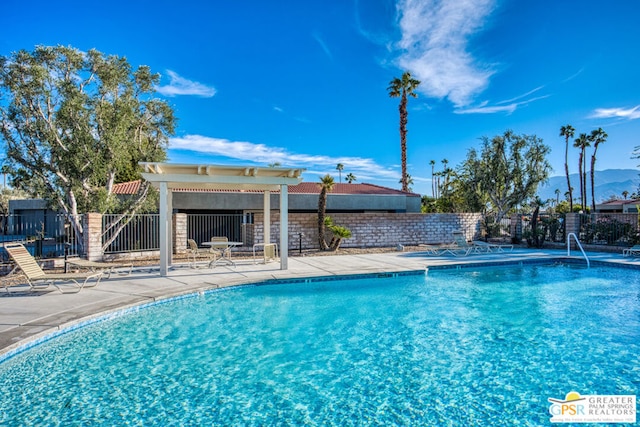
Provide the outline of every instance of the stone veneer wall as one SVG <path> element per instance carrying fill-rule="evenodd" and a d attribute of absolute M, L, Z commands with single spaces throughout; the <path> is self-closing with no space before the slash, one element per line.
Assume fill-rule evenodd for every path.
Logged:
<path fill-rule="evenodd" d="M 399 244 L 408 245 L 448 243 L 452 242 L 452 232 L 456 230 L 463 230 L 469 240 L 479 235 L 482 217 L 480 213 L 423 214 L 417 213 L 338 213 L 330 215 L 335 224 L 346 227 L 352 231 L 352 238 L 343 240 L 341 247 L 391 247 Z M 317 213 L 289 213 L 289 247 L 290 251 L 298 250 L 300 246 L 299 233 L 302 232 L 302 249 L 318 248 Z M 254 217 L 254 236 L 255 242 L 263 242 L 264 236 L 264 219 L 262 213 L 256 213 Z M 271 211 L 271 241 L 279 242 L 279 211 Z M 328 232 L 328 238 L 332 233 Z"/>

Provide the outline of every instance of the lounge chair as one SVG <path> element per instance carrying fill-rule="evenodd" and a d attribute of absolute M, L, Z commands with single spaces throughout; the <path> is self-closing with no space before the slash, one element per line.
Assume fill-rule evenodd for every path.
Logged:
<path fill-rule="evenodd" d="M 631 247 L 623 249 L 623 255 L 624 257 L 629 256 L 636 256 L 640 255 L 640 245 L 635 245 Z"/>
<path fill-rule="evenodd" d="M 455 241 L 450 244 L 440 245 L 420 245 L 421 248 L 424 248 L 427 255 L 438 256 L 449 254 L 456 256 L 466 256 L 470 253 L 476 251 L 476 248 L 468 243 L 464 237 L 464 234 L 460 231 L 456 231 L 452 233 Z"/>
<path fill-rule="evenodd" d="M 44 282 L 45 288 L 52 285 L 57 288 L 60 292 L 64 293 L 56 282 L 71 282 L 77 288 L 76 292 L 78 292 L 83 288 L 97 286 L 102 276 L 103 272 L 71 273 L 45 273 L 41 268 L 33 257 L 22 244 L 17 243 L 6 244 L 5 249 L 9 254 L 24 275 L 31 290 L 40 289 L 42 285 L 38 285 L 39 282 Z M 95 283 L 89 281 L 95 278 Z"/>
<path fill-rule="evenodd" d="M 477 249 L 483 249 L 487 252 L 499 252 L 512 251 L 514 246 L 510 244 L 497 244 L 473 240 L 472 245 L 476 246 Z"/>
<path fill-rule="evenodd" d="M 188 246 L 188 250 L 191 261 L 189 264 L 190 268 L 197 268 L 197 262 L 198 258 L 206 258 L 207 263 L 215 261 L 216 257 L 221 254 L 221 252 L 212 248 L 211 249 L 203 248 L 199 248 L 195 240 L 191 239 L 187 239 Z"/>
<path fill-rule="evenodd" d="M 461 231 L 454 231 L 452 234 L 454 239 L 454 243 L 455 247 L 450 249 L 449 248 L 449 252 L 456 256 L 466 256 L 473 252 L 474 253 L 484 252 L 483 248 L 478 247 L 469 243 L 466 239 L 464 233 Z"/>
<path fill-rule="evenodd" d="M 81 269 L 87 269 L 94 272 L 102 271 L 106 276 L 108 280 L 112 274 L 116 274 L 125 276 L 131 274 L 133 267 L 133 263 L 124 263 L 104 262 L 92 261 L 78 258 L 76 259 L 70 259 L 67 261 L 68 265 Z"/>

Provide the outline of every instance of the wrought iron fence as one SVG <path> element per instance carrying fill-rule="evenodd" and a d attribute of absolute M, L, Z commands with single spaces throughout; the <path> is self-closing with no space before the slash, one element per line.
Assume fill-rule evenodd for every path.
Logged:
<path fill-rule="evenodd" d="M 64 256 L 66 252 L 70 255 L 77 255 L 83 252 L 81 237 L 77 234 L 67 215 L 51 212 L 44 213 L 39 212 L 28 214 L 16 214 L 0 215 L 0 248 L 11 242 L 21 242 L 32 255 L 38 258 L 51 258 Z M 7 261 L 8 255 L 3 248 L 0 252 L 0 260 L 3 262 Z M 78 221 L 82 223 L 82 216 L 78 216 Z"/>
<path fill-rule="evenodd" d="M 208 241 L 215 236 L 222 236 L 226 237 L 231 241 L 242 241 L 244 246 L 249 246 L 253 244 L 253 235 L 252 231 L 253 219 L 253 214 L 187 214 L 187 237 L 194 240 L 199 243 L 204 241 Z"/>
<path fill-rule="evenodd" d="M 509 217 L 503 217 L 501 220 L 497 221 L 497 217 L 494 215 L 485 215 L 483 219 L 484 236 L 486 238 L 491 238 L 495 239 L 497 238 L 505 240 L 511 240 L 511 233 L 510 226 L 511 222 Z"/>
<path fill-rule="evenodd" d="M 639 215 L 636 213 L 611 213 L 609 214 L 597 213 L 595 214 L 584 214 L 580 215 L 580 232 L 579 237 L 581 241 L 590 244 L 622 246 L 628 246 L 640 243 L 639 222 Z"/>
<path fill-rule="evenodd" d="M 159 221 L 159 214 L 139 214 L 132 216 L 128 216 L 109 214 L 105 214 L 102 218 L 103 223 L 102 230 L 102 244 L 104 248 L 104 253 L 114 253 L 129 252 L 150 251 L 159 250 L 159 234 L 160 230 Z"/>
<path fill-rule="evenodd" d="M 537 220 L 536 229 L 535 231 L 542 240 L 540 241 L 553 242 L 564 242 L 566 237 L 566 228 L 565 215 L 563 214 L 539 213 Z M 532 221 L 531 214 L 524 214 L 522 217 L 522 224 L 523 238 L 528 239 L 535 232 L 532 228 Z"/>

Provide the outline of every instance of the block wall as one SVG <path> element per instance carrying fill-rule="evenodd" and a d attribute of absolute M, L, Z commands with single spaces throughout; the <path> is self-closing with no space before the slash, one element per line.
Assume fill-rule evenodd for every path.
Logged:
<path fill-rule="evenodd" d="M 375 247 L 391 247 L 399 244 L 408 245 L 448 243 L 452 242 L 452 232 L 456 230 L 463 230 L 468 240 L 479 236 L 482 215 L 477 213 L 428 214 L 408 213 L 337 213 L 330 215 L 335 224 L 343 226 L 351 230 L 353 237 L 342 241 L 341 247 L 356 247 L 360 248 Z M 318 248 L 317 213 L 289 213 L 289 248 L 291 252 L 300 248 L 300 233 L 302 233 L 302 249 L 309 249 Z M 254 217 L 254 238 L 256 243 L 263 242 L 264 236 L 264 218 L 262 213 L 256 213 Z M 276 210 L 271 215 L 271 240 L 275 242 L 279 241 L 279 214 Z M 327 241 L 332 233 L 327 230 Z"/>

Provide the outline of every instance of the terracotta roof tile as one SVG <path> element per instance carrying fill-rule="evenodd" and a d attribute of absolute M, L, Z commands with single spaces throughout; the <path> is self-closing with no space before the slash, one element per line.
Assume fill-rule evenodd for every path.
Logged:
<path fill-rule="evenodd" d="M 113 189 L 113 194 L 120 195 L 126 195 L 137 194 L 141 184 L 141 180 L 137 180 L 135 181 L 126 182 L 122 183 L 114 184 Z"/>
<path fill-rule="evenodd" d="M 406 193 L 399 190 L 368 183 L 348 184 L 350 183 L 336 183 L 329 194 L 353 195 L 402 195 L 419 197 L 421 195 L 414 193 Z M 289 186 L 288 191 L 291 194 L 320 194 L 320 186 L 318 182 L 303 182 L 294 186 Z M 141 182 L 138 180 L 114 185 L 113 194 L 133 194 L 137 193 Z M 195 190 L 194 189 L 174 189 L 175 192 L 222 192 L 229 193 L 242 192 L 239 190 Z M 241 191 L 249 193 L 260 193 L 260 191 Z"/>

